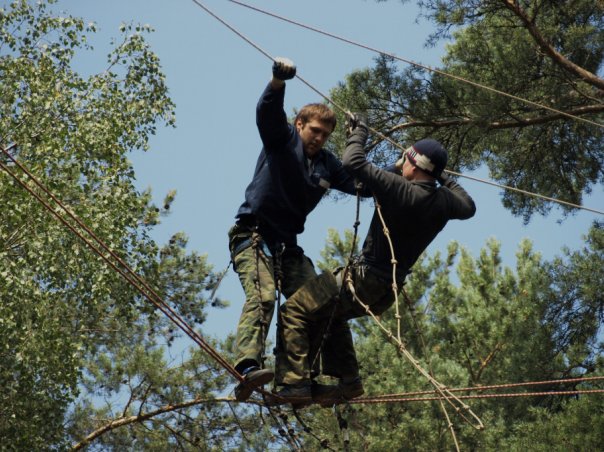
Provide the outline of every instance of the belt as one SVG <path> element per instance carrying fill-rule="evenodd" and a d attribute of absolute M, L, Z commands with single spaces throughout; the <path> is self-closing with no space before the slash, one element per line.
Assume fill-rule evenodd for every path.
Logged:
<path fill-rule="evenodd" d="M 234 247 L 233 252 L 233 257 L 237 255 L 244 250 L 253 245 L 253 237 L 250 237 L 243 240 Z M 268 257 L 272 257 L 271 251 L 263 239 L 259 241 L 260 248 L 264 253 Z"/>

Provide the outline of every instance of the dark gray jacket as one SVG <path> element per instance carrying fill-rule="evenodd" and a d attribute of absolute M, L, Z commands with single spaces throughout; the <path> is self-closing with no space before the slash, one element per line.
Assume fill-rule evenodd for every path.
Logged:
<path fill-rule="evenodd" d="M 472 199 L 462 187 L 450 178 L 443 179 L 444 185 L 437 187 L 436 183 L 424 182 L 410 182 L 399 173 L 394 173 L 380 169 L 366 160 L 364 149 L 367 131 L 364 127 L 357 127 L 348 139 L 346 150 L 342 160 L 345 169 L 372 191 L 379 204 L 392 241 L 396 260 L 398 277 L 402 280 L 417 259 L 447 223 L 450 219 L 469 219 L 475 214 L 476 208 Z M 380 219 L 375 211 L 362 249 L 362 260 L 378 273 L 385 275 L 392 275 L 391 252 Z"/>

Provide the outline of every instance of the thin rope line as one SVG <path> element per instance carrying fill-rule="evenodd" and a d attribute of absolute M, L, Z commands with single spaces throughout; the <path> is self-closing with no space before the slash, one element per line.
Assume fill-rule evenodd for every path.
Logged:
<path fill-rule="evenodd" d="M 472 176 L 465 175 L 451 170 L 445 170 L 447 173 L 479 182 L 494 186 L 508 190 L 554 202 L 576 208 L 581 209 L 595 213 L 599 214 L 604 215 L 604 211 L 591 208 L 569 202 L 562 200 L 531 192 L 521 189 L 501 184 L 496 183 L 483 179 Z"/>
<path fill-rule="evenodd" d="M 275 61 L 275 58 L 253 41 L 216 14 L 203 4 L 197 0 L 192 0 L 194 3 L 220 22 L 237 35 L 272 61 Z M 322 98 L 332 104 L 343 112 L 351 116 L 351 114 L 345 109 L 320 91 L 298 74 L 296 74 L 295 77 Z"/>
<path fill-rule="evenodd" d="M 51 213 L 62 223 L 67 227 L 87 245 L 112 268 L 120 274 L 130 285 L 136 289 L 205 351 L 235 377 L 241 380 L 242 378 L 234 368 L 209 344 L 174 310 L 152 289 L 146 281 L 127 265 L 124 261 L 72 212 L 22 164 L 11 155 L 6 149 L 2 148 L 2 152 L 42 190 L 72 219 L 85 231 L 90 235 L 96 243 L 120 264 L 124 268 L 119 268 L 107 255 L 85 237 L 45 200 L 14 173 L 5 163 L 0 161 L 0 167 L 6 172 L 20 185 L 32 195 Z"/>
<path fill-rule="evenodd" d="M 397 349 L 428 381 L 441 396 L 435 398 L 435 400 L 442 399 L 451 405 L 454 410 L 469 424 L 477 430 L 483 429 L 484 425 L 478 416 L 473 412 L 469 406 L 464 403 L 456 396 L 429 374 L 411 354 L 402 342 L 397 340 L 392 332 L 388 330 L 372 311 L 369 306 L 360 299 L 357 294 L 352 280 L 349 274 L 346 283 L 349 290 L 352 296 L 363 308 L 369 316 L 371 316 L 380 329 L 384 332 L 389 341 L 395 345 Z M 469 414 L 477 422 L 475 423 L 468 419 L 462 410 Z"/>
<path fill-rule="evenodd" d="M 454 426 L 452 422 L 445 404 L 443 398 L 458 412 L 463 419 L 475 428 L 480 429 L 484 427 L 480 418 L 474 414 L 468 406 L 467 409 L 478 422 L 475 426 L 464 414 L 460 412 L 459 408 L 449 400 L 439 386 L 445 388 L 435 378 L 431 362 L 428 356 L 422 334 L 419 329 L 419 325 L 415 323 L 425 357 L 428 361 L 428 371 L 424 372 L 429 375 L 432 380 L 429 380 L 437 390 L 440 395 L 438 398 L 439 405 L 444 415 L 447 422 L 447 427 L 452 436 L 456 451 L 460 451 L 459 444 Z M 375 208 L 382 226 L 384 235 L 388 243 L 391 256 L 392 272 L 392 287 L 396 309 L 395 316 L 397 323 L 397 340 L 399 347 L 404 346 L 401 336 L 401 323 L 402 317 L 400 313 L 399 292 L 397 282 L 397 261 L 395 252 L 389 229 L 382 212 L 381 206 L 376 196 L 374 195 Z M 415 368 L 419 368 L 419 363 Z M 406 293 L 403 288 L 404 296 Z M 424 373 L 422 369 L 419 371 Z M 413 318 L 414 323 L 416 318 Z"/>
<path fill-rule="evenodd" d="M 354 41 L 319 29 L 270 12 L 244 3 L 236 0 L 227 0 L 230 2 L 283 21 L 338 40 L 379 54 L 384 55 L 403 62 L 443 76 L 448 77 L 479 88 L 484 89 L 509 98 L 534 106 L 551 111 L 564 116 L 591 124 L 604 129 L 604 124 L 570 114 L 542 104 L 522 98 L 459 76 L 454 75 L 414 61 L 400 57 L 392 53 L 383 51 Z"/>
<path fill-rule="evenodd" d="M 604 380 L 604 376 L 596 376 L 592 377 L 583 377 L 567 379 L 551 380 L 526 382 L 481 386 L 458 388 L 448 388 L 452 392 L 485 391 L 497 389 L 504 389 L 528 386 L 534 386 L 571 383 L 598 381 Z M 428 390 L 424 391 L 418 391 L 394 394 L 389 394 L 369 397 L 372 399 L 400 397 L 405 397 L 434 394 L 435 390 Z"/>
<path fill-rule="evenodd" d="M 527 195 L 576 208 L 604 215 L 604 211 L 601 211 L 535 193 L 493 182 L 483 180 L 449 170 L 445 170 L 445 172 L 461 177 L 481 182 L 507 190 L 514 191 Z M 273 61 L 275 60 L 271 55 L 223 19 L 197 0 L 191 0 L 197 5 L 264 55 Z M 296 78 L 325 100 L 333 105 L 346 115 L 350 117 L 352 116 L 351 112 L 341 106 L 320 91 L 300 76 L 296 74 Z M 369 130 L 381 138 L 387 141 L 397 148 L 403 151 L 405 150 L 402 146 L 380 132 L 368 126 Z M 235 0 L 227 0 L 255 10 L 271 16 L 272 14 L 237 1 Z M 541 107 L 555 111 L 563 115 L 573 117 L 585 121 L 583 118 L 577 117 L 543 106 Z M 331 36 L 327 33 L 297 23 L 292 21 L 294 24 L 306 27 L 312 30 Z M 379 51 L 350 41 L 351 44 L 360 46 L 376 52 L 383 53 Z M 347 40 L 334 35 L 333 37 L 348 42 Z M 290 20 L 274 15 L 277 18 L 288 21 Z M 602 124 L 594 123 L 599 126 L 604 127 Z M 391 55 L 394 58 L 400 59 L 401 58 Z M 434 70 L 436 73 L 441 71 Z"/>
<path fill-rule="evenodd" d="M 604 389 L 594 389 L 590 390 L 549 391 L 520 393 L 490 394 L 463 395 L 457 396 L 458 400 L 479 399 L 504 398 L 527 397 L 545 396 L 568 395 L 591 394 L 604 394 Z M 352 404 L 367 404 L 390 403 L 400 403 L 422 401 L 433 401 L 442 400 L 442 397 L 421 397 L 399 398 L 394 397 L 392 398 L 357 398 L 346 402 Z"/>

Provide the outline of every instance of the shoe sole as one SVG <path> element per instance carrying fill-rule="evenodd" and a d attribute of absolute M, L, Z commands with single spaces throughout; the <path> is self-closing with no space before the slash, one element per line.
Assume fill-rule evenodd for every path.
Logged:
<path fill-rule="evenodd" d="M 343 395 L 344 399 L 349 400 L 356 398 L 364 394 L 364 392 L 365 392 L 363 388 L 358 388 L 358 389 L 347 392 L 343 392 Z"/>
<path fill-rule="evenodd" d="M 254 390 L 259 387 L 263 386 L 273 380 L 274 374 L 269 373 L 262 375 L 255 379 L 250 381 L 245 381 L 238 384 L 235 388 L 235 399 L 240 402 L 246 401 L 250 397 Z"/>
<path fill-rule="evenodd" d="M 314 403 L 312 398 L 308 397 L 283 397 L 276 394 L 270 394 L 264 397 L 265 406 L 275 406 L 282 405 L 291 404 L 293 408 L 298 409 L 306 407 Z"/>
<path fill-rule="evenodd" d="M 322 407 L 327 408 L 331 407 L 334 405 L 346 403 L 351 400 L 360 396 L 364 394 L 364 389 L 357 389 L 356 391 L 352 391 L 344 393 L 316 397 L 312 399 Z"/>

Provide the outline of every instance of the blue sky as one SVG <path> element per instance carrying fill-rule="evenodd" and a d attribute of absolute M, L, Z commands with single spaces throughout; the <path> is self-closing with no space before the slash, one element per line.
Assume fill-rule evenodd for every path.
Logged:
<path fill-rule="evenodd" d="M 54 8 L 96 23 L 100 31 L 90 40 L 95 49 L 79 57 L 78 66 L 83 73 L 103 71 L 110 38 L 117 37 L 120 22 L 150 24 L 156 31 L 148 37 L 153 49 L 160 57 L 172 98 L 176 104 L 177 128 L 159 128 L 148 153 L 136 152 L 131 155 L 140 189 L 152 188 L 156 202 L 161 203 L 165 194 L 172 189 L 178 191 L 172 214 L 156 231 L 156 239 L 163 244 L 174 232 L 183 231 L 189 235 L 189 249 L 208 254 L 208 261 L 221 271 L 228 263 L 227 234 L 251 177 L 261 144 L 255 125 L 255 105 L 271 74 L 271 61 L 197 6 L 192 0 L 60 0 Z M 418 12 L 413 3 L 403 4 L 395 0 L 378 4 L 371 0 L 308 0 L 301 2 L 278 0 L 248 0 L 249 4 L 425 65 L 438 66 L 445 47 L 427 48 L 423 44 L 432 29 L 429 23 L 416 20 Z M 477 202 L 477 215 L 471 220 L 450 222 L 428 249 L 429 253 L 443 251 L 450 240 L 457 240 L 476 256 L 489 238 L 493 237 L 501 241 L 504 264 L 513 267 L 518 243 L 528 237 L 546 260 L 559 255 L 563 246 L 578 250 L 591 223 L 602 215 L 581 211 L 565 220 L 557 208 L 547 218 L 535 217 L 527 227 L 500 205 L 500 189 L 461 178 L 462 184 Z M 371 65 L 375 54 L 268 17 L 225 1 L 203 0 L 203 4 L 232 25 L 271 55 L 289 57 L 297 64 L 299 75 L 325 94 L 351 71 Z M 318 260 L 330 226 L 341 231 L 353 226 L 356 202 L 351 198 L 339 201 L 324 200 L 309 217 L 305 232 L 298 241 L 313 260 Z M 235 274 L 231 269 L 218 294 L 232 303 L 228 309 L 211 311 L 203 332 L 222 338 L 235 329 L 243 301 L 243 293 Z M 286 108 L 287 113 L 310 102 L 323 100 L 297 79 L 287 85 Z M 585 205 L 600 210 L 604 209 L 604 194 L 601 186 L 596 194 L 585 200 Z M 364 237 L 373 209 L 370 203 L 362 205 L 360 235 Z M 477 177 L 489 177 L 484 172 Z"/>

